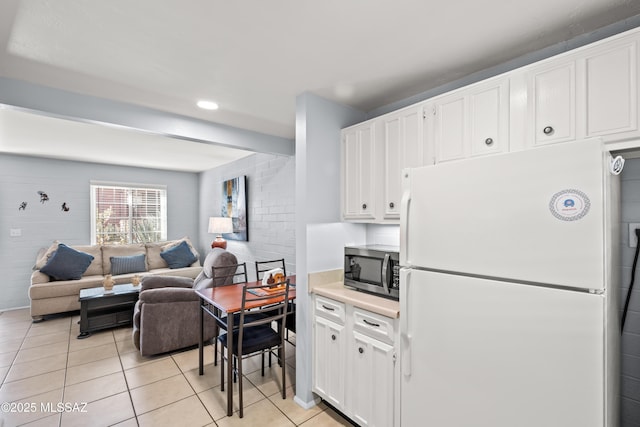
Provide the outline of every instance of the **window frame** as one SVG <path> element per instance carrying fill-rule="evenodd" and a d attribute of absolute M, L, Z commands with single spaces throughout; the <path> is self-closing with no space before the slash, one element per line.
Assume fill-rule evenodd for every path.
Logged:
<path fill-rule="evenodd" d="M 131 226 L 133 222 L 132 197 L 132 190 L 156 190 L 160 191 L 160 209 L 161 213 L 160 220 L 160 235 L 157 241 L 166 241 L 167 237 L 167 186 L 163 185 L 138 183 L 107 181 L 98 181 L 90 180 L 90 187 L 91 239 L 92 244 L 97 244 L 97 239 L 98 235 L 96 223 L 97 217 L 97 205 L 96 188 L 110 188 L 123 189 L 127 190 L 127 202 L 129 214 L 128 217 L 129 224 L 126 244 L 131 244 L 133 235 L 133 227 Z"/>

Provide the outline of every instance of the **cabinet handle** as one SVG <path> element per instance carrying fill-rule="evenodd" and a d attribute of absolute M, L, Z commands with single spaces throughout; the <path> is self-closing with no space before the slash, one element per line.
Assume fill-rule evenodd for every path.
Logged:
<path fill-rule="evenodd" d="M 326 306 L 327 305 L 322 304 L 322 307 L 327 310 L 330 311 L 335 311 L 335 308 Z"/>
<path fill-rule="evenodd" d="M 360 346 L 358 350 L 360 354 L 363 354 L 364 353 L 364 349 L 361 347 Z"/>
<path fill-rule="evenodd" d="M 493 140 L 492 138 L 487 138 L 485 141 L 485 143 L 487 146 L 492 145 L 494 141 Z"/>
<path fill-rule="evenodd" d="M 336 336 L 337 335 L 333 334 L 332 333 L 331 338 L 334 342 L 336 340 Z"/>
<path fill-rule="evenodd" d="M 396 205 L 392 202 L 390 202 L 389 205 L 389 207 L 393 209 L 395 206 Z"/>
<path fill-rule="evenodd" d="M 375 323 L 371 322 L 366 319 L 363 319 L 363 322 L 368 325 L 376 327 L 380 327 L 380 324 Z"/>
<path fill-rule="evenodd" d="M 365 203 L 362 204 L 362 208 L 364 211 L 367 207 L 367 204 Z"/>
<path fill-rule="evenodd" d="M 549 126 L 548 126 L 544 128 L 543 131 L 545 135 L 549 135 L 553 134 L 554 130 L 553 127 Z"/>

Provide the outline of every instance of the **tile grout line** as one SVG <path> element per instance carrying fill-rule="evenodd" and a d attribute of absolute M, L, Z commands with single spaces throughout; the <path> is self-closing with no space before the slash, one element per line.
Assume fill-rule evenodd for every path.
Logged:
<path fill-rule="evenodd" d="M 127 389 L 127 393 L 133 410 L 134 416 L 135 421 L 138 426 L 140 425 L 137 412 L 135 407 L 133 401 L 131 394 L 131 390 L 125 371 L 124 365 L 122 361 L 122 354 L 119 349 L 114 334 L 114 342 L 118 356 L 118 360 L 120 364 L 122 371 L 121 370 L 125 383 Z M 113 335 L 113 330 L 112 333 Z"/>

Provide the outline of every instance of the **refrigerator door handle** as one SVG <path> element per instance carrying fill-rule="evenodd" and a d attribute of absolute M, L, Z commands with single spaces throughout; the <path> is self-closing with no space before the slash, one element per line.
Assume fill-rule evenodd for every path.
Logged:
<path fill-rule="evenodd" d="M 400 266 L 410 266 L 409 260 L 408 249 L 409 248 L 408 241 L 409 236 L 407 232 L 409 221 L 409 212 L 411 200 L 410 190 L 406 187 L 401 199 L 400 244 Z M 405 171 L 405 180 L 408 180 L 408 173 Z"/>
<path fill-rule="evenodd" d="M 404 377 L 411 377 L 411 346 L 412 336 L 409 330 L 409 312 L 408 295 L 410 295 L 410 284 L 411 272 L 409 269 L 401 268 L 401 274 L 402 292 L 400 300 L 400 311 L 401 347 L 401 367 Z"/>

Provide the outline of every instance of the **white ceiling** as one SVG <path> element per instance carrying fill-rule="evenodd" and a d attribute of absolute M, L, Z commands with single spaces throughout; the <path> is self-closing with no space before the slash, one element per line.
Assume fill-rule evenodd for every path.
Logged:
<path fill-rule="evenodd" d="M 500 63 L 640 14 L 640 0 L 439 0 L 240 0 L 236 1 L 220 0 L 1 0 L 0 13 L 0 76 L 164 111 L 287 138 L 294 139 L 295 97 L 306 91 L 366 111 L 406 98 Z M 221 109 L 211 112 L 199 110 L 194 103 L 202 98 L 218 101 Z M 182 149 L 187 141 L 171 139 L 167 144 Z M 20 139 L 20 131 L 15 129 L 7 134 Z M 217 151 L 217 146 L 202 144 L 206 150 Z M 20 143 L 15 144 L 35 151 L 39 148 Z M 92 158 L 93 149 L 79 157 Z M 2 113 L 3 124 L 13 120 Z"/>

